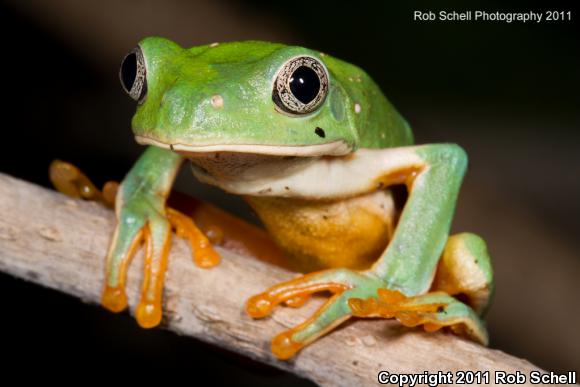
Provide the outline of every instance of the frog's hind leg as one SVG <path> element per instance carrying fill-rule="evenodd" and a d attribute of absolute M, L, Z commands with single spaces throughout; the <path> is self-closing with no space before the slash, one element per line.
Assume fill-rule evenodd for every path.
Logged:
<path fill-rule="evenodd" d="M 480 318 L 488 307 L 493 291 L 493 276 L 490 258 L 485 243 L 479 236 L 469 233 L 462 233 L 449 237 L 440 261 L 429 293 L 412 297 L 408 297 L 397 291 L 382 289 L 378 289 L 378 298 L 358 299 L 349 300 L 353 315 L 359 317 L 372 317 L 395 318 L 406 326 L 412 327 L 422 325 L 427 332 L 435 331 L 448 326 L 453 332 L 464 335 L 487 346 L 488 338 L 485 326 Z"/>
<path fill-rule="evenodd" d="M 485 242 L 477 235 L 470 233 L 461 233 L 449 237 L 439 263 L 431 289 L 433 291 L 442 291 L 457 298 L 472 307 L 480 316 L 484 314 L 491 300 L 493 292 L 493 273 L 490 259 Z"/>

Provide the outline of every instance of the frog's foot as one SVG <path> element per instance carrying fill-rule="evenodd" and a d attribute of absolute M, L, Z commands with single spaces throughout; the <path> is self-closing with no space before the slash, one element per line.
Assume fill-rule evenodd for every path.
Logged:
<path fill-rule="evenodd" d="M 106 266 L 107 280 L 102 297 L 102 306 L 114 312 L 123 311 L 127 306 L 127 297 L 125 291 L 126 274 L 129 263 L 141 244 L 146 244 L 144 272 L 140 302 L 136 311 L 136 318 L 140 326 L 147 328 L 155 327 L 160 323 L 162 316 L 162 293 L 169 249 L 172 235 L 171 228 L 175 228 L 177 235 L 185 238 L 190 242 L 194 261 L 199 267 L 208 268 L 219 263 L 219 256 L 203 233 L 197 228 L 192 219 L 171 208 L 165 209 L 165 216 L 151 209 L 138 208 L 137 210 L 129 206 L 122 209 L 120 216 L 120 224 L 117 228 L 108 252 Z M 140 207 L 147 207 L 147 203 L 141 203 Z"/>
<path fill-rule="evenodd" d="M 246 311 L 252 318 L 261 318 L 270 314 L 276 305 L 283 304 L 294 307 L 301 306 L 313 293 L 327 291 L 332 294 L 329 300 L 304 322 L 293 328 L 276 336 L 272 341 L 272 351 L 279 359 L 287 359 L 291 357 L 302 348 L 339 325 L 351 316 L 348 299 L 352 297 L 363 297 L 375 294 L 379 284 L 378 280 L 360 273 L 345 269 L 331 269 L 304 275 L 292 280 L 281 283 L 260 294 L 251 297 L 247 302 Z"/>
<path fill-rule="evenodd" d="M 349 305 L 355 317 L 372 317 L 395 318 L 405 326 L 412 327 L 422 325 L 426 332 L 433 332 L 448 326 L 454 333 L 466 336 L 484 345 L 488 344 L 488 335 L 484 324 L 472 308 L 443 292 L 434 292 L 412 297 L 408 297 L 397 291 L 385 289 L 378 289 L 378 298 L 356 299 L 349 299 Z"/>
<path fill-rule="evenodd" d="M 114 207 L 115 199 L 119 184 L 113 181 L 106 182 L 102 190 L 98 190 L 96 187 L 85 174 L 72 164 L 59 160 L 54 160 L 49 167 L 49 177 L 52 183 L 59 192 L 71 197 L 97 201 L 109 207 Z"/>
<path fill-rule="evenodd" d="M 106 272 L 107 280 L 102 297 L 102 306 L 114 312 L 120 312 L 127 308 L 127 298 L 125 290 L 126 272 L 131 259 L 142 244 L 146 245 L 145 262 L 145 272 L 142 285 L 141 300 L 136 312 L 137 321 L 143 328 L 154 327 L 160 323 L 162 315 L 162 293 L 167 261 L 173 228 L 178 236 L 187 239 L 191 246 L 194 262 L 203 269 L 218 265 L 220 258 L 206 236 L 200 231 L 191 218 L 171 208 L 159 209 L 151 202 L 144 198 L 122 208 L 119 218 L 119 224 L 116 229 L 107 256 Z M 49 171 L 50 178 L 57 190 L 72 197 L 98 201 L 109 207 L 114 206 L 119 185 L 115 182 L 107 182 L 100 192 L 86 175 L 73 165 L 56 159 L 51 164 Z"/>

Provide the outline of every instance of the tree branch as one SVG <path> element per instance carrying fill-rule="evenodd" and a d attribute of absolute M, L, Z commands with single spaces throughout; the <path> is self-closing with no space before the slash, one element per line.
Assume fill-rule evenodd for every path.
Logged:
<path fill-rule="evenodd" d="M 278 361 L 271 355 L 269 342 L 274 335 L 298 323 L 310 315 L 323 299 L 316 298 L 300 309 L 278 308 L 270 318 L 254 321 L 245 314 L 244 307 L 247 298 L 282 280 L 290 278 L 293 274 L 283 269 L 221 249 L 222 263 L 214 269 L 199 269 L 191 261 L 191 254 L 183 240 L 174 239 L 165 289 L 165 327 L 180 334 L 192 336 L 308 378 L 322 385 L 375 385 L 379 371 L 394 373 L 415 373 L 466 370 L 491 371 L 491 382 L 496 370 L 527 373 L 538 368 L 528 362 L 445 333 L 428 334 L 419 329 L 407 329 L 392 321 L 358 320 L 335 331 L 306 348 L 290 361 Z M 103 280 L 105 253 L 114 224 L 113 212 L 97 204 L 70 199 L 58 193 L 0 174 L 0 270 L 21 278 L 76 296 L 87 302 L 98 303 Z M 127 288 L 130 304 L 136 306 L 142 267 L 142 254 L 137 254 L 130 269 Z"/>

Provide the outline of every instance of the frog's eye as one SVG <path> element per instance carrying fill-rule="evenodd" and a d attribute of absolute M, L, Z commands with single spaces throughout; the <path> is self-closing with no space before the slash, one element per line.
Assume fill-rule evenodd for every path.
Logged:
<path fill-rule="evenodd" d="M 145 99 L 147 93 L 146 70 L 145 62 L 143 54 L 140 48 L 138 46 L 125 56 L 122 62 L 119 73 L 120 78 L 123 88 L 129 95 L 132 98 L 140 103 Z"/>
<path fill-rule="evenodd" d="M 328 90 L 328 76 L 327 71 L 323 64 L 318 60 L 312 57 L 306 56 L 300 56 L 288 60 L 279 70 L 274 84 L 273 95 L 273 100 L 277 107 L 284 112 L 292 114 L 307 114 L 317 109 L 325 100 Z"/>

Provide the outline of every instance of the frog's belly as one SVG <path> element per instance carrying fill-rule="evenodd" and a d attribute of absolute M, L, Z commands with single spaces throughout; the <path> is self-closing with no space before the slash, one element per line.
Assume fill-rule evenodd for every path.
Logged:
<path fill-rule="evenodd" d="M 339 201 L 315 201 L 298 199 L 263 197 L 249 197 L 245 198 L 256 212 L 273 238 L 292 260 L 291 264 L 297 270 L 305 272 L 326 268 L 341 267 L 360 269 L 370 266 L 380 255 L 386 247 L 394 229 L 395 209 L 391 191 L 380 191 Z"/>

